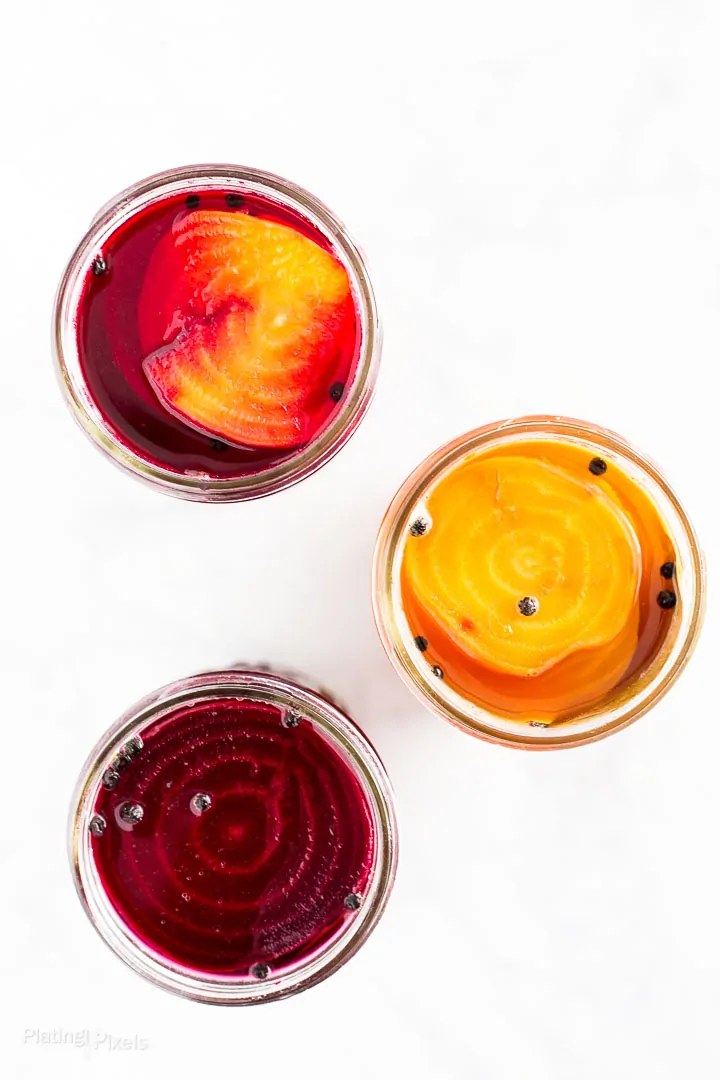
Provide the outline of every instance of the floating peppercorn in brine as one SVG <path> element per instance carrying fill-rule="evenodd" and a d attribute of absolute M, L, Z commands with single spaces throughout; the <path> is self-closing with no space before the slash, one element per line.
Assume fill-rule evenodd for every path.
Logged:
<path fill-rule="evenodd" d="M 657 700 L 682 668 L 701 623 L 703 592 L 702 566 L 695 536 L 683 509 L 657 470 L 618 437 L 592 426 L 553 418 L 530 418 L 476 431 L 437 452 L 412 475 L 395 498 L 379 536 L 375 565 L 375 606 L 378 625 L 388 653 L 407 681 L 438 712 L 478 735 L 522 745 L 551 746 L 586 741 L 624 725 Z"/>
<path fill-rule="evenodd" d="M 60 289 L 56 314 L 56 349 L 64 386 L 75 415 L 97 444 L 120 465 L 172 494 L 202 500 L 252 498 L 288 485 L 322 465 L 349 437 L 369 404 L 379 356 L 379 337 L 373 296 L 363 259 L 339 222 L 315 198 L 285 180 L 251 170 L 225 166 L 178 169 L 135 185 L 101 212 L 70 262 Z"/>
<path fill-rule="evenodd" d="M 268 672 L 218 672 L 168 687 L 125 717 L 94 752 L 82 777 L 72 828 L 72 856 L 78 889 L 97 928 L 117 953 L 140 972 L 169 989 L 202 1000 L 240 1005 L 295 993 L 330 974 L 362 944 L 382 912 L 395 874 L 396 834 L 390 789 L 381 763 L 358 729 L 337 707 L 319 695 Z"/>

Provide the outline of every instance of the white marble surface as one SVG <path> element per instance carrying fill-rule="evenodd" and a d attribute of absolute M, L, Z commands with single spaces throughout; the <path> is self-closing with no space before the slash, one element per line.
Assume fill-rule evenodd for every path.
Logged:
<path fill-rule="evenodd" d="M 720 539 L 716 475 L 720 273 L 719 6 L 711 0 L 556 0 L 427 4 L 318 2 L 177 4 L 42 1 L 13 7 L 4 24 L 1 292 L 3 370 L 0 421 L 5 477 L 2 549 L 3 782 L 1 1060 L 7 1077 L 219 1077 L 451 1080 L 712 1080 L 718 1076 L 719 965 L 717 619 L 711 602 L 704 638 L 690 667 L 668 699 L 632 729 L 592 748 L 533 756 L 477 743 L 421 710 L 391 671 L 371 626 L 367 572 L 376 526 L 396 486 L 420 457 L 447 438 L 484 421 L 524 412 L 557 411 L 611 425 L 657 458 L 684 497 L 712 562 Z M 293 1001 L 251 1010 L 208 1009 L 163 994 L 125 970 L 92 932 L 73 893 L 64 849 L 67 805 L 77 770 L 96 737 L 126 705 L 157 684 L 242 657 L 289 663 L 335 686 L 377 745 L 394 780 L 402 826 L 401 868 L 387 917 L 365 949 L 338 976 Z M 125 184 L 169 165 L 215 159 L 258 165 L 295 179 L 321 196 L 346 220 L 368 253 L 386 326 L 384 364 L 375 405 L 347 449 L 319 474 L 293 490 L 254 505 L 215 508 L 185 504 L 154 494 L 111 468 L 74 429 L 49 370 L 48 324 L 53 292 L 64 262 L 95 209 Z M 32 1029 L 146 1039 L 145 1051 L 36 1044 Z"/>

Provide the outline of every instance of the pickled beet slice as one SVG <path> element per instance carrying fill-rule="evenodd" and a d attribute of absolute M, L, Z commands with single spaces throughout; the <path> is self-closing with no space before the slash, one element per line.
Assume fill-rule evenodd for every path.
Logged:
<path fill-rule="evenodd" d="M 287 728 L 280 709 L 254 701 L 218 700 L 180 708 L 142 730 L 142 748 L 111 790 L 100 785 L 92 817 L 107 824 L 90 831 L 93 857 L 107 897 L 127 926 L 156 952 L 187 967 L 208 973 L 249 974 L 254 964 L 268 964 L 274 972 L 313 953 L 353 917 L 347 896 L 363 896 L 373 864 L 374 840 L 371 810 L 357 778 L 332 745 L 309 721 Z"/>

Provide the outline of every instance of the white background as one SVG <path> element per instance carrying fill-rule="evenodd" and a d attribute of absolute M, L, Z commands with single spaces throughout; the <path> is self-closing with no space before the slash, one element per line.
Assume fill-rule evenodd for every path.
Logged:
<path fill-rule="evenodd" d="M 718 623 L 711 603 L 703 641 L 680 683 L 654 712 L 629 730 L 593 747 L 537 756 L 489 746 L 453 730 L 415 703 L 386 662 L 371 622 L 368 577 L 375 529 L 395 489 L 420 458 L 448 438 L 481 423 L 526 412 L 557 411 L 614 427 L 659 461 L 687 504 L 711 562 L 720 542 L 717 366 L 720 341 L 720 141 L 718 137 L 720 8 L 714 0 L 445 0 L 441 4 L 327 1 L 291 2 L 14 2 L 3 17 L 0 281 L 2 344 L 0 431 L 3 464 L 2 604 L 1 1059 L 6 1078 L 65 1077 L 476 1080 L 712 1080 L 720 1068 L 716 1029 L 720 994 Z M 73 893 L 65 852 L 66 812 L 75 777 L 94 740 L 133 700 L 168 680 L 242 658 L 292 665 L 333 686 L 377 745 L 394 782 L 402 828 L 401 866 L 391 905 L 375 935 L 351 964 L 323 985 L 291 1001 L 254 1009 L 211 1009 L 165 995 L 125 969 L 94 934 Z M 57 390 L 50 364 L 49 325 L 55 282 L 95 210 L 124 185 L 168 166 L 214 160 L 254 165 L 281 173 L 314 191 L 346 221 L 368 255 L 386 330 L 377 400 L 353 440 L 330 465 L 295 489 L 254 504 L 216 507 L 182 503 L 145 489 L 106 462 L 76 430 Z M 26 1030 L 147 1039 L 147 1050 L 38 1046 Z"/>

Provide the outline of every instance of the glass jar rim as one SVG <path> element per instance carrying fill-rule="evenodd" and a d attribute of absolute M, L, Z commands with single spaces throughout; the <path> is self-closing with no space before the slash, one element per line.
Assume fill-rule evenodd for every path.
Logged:
<path fill-rule="evenodd" d="M 143 179 L 119 193 L 99 210 L 66 266 L 55 299 L 53 322 L 53 353 L 58 380 L 75 419 L 91 441 L 117 465 L 155 487 L 177 497 L 197 501 L 243 501 L 261 497 L 289 487 L 310 475 L 332 458 L 349 439 L 371 403 L 380 360 L 382 334 L 374 291 L 363 253 L 336 215 L 311 193 L 292 182 L 267 171 L 229 164 L 200 164 L 166 170 Z M 256 194 L 298 214 L 323 235 L 347 271 L 360 324 L 360 345 L 354 376 L 339 409 L 325 428 L 296 454 L 257 473 L 226 477 L 178 472 L 162 466 L 126 443 L 100 411 L 82 371 L 76 333 L 76 317 L 84 283 L 94 260 L 119 227 L 147 207 L 174 195 L 209 189 Z"/>
<path fill-rule="evenodd" d="M 394 496 L 381 523 L 374 551 L 372 571 L 372 599 L 375 624 L 387 656 L 406 685 L 425 706 L 466 732 L 484 740 L 525 749 L 549 750 L 591 743 L 629 725 L 655 705 L 666 694 L 688 662 L 701 630 L 705 607 L 705 563 L 695 531 L 681 502 L 656 464 L 613 431 L 587 422 L 557 415 L 531 415 L 487 424 L 455 438 L 428 455 L 409 475 Z M 410 514 L 439 476 L 468 454 L 509 439 L 520 441 L 530 438 L 566 439 L 594 447 L 632 467 L 654 491 L 648 493 L 656 504 L 659 499 L 663 502 L 663 523 L 670 528 L 674 543 L 682 545 L 683 605 L 674 642 L 657 671 L 620 699 L 614 708 L 612 698 L 604 705 L 573 722 L 544 726 L 506 719 L 461 698 L 438 690 L 437 682 L 419 667 L 406 644 L 394 600 L 397 594 L 396 568 Z"/>
<path fill-rule="evenodd" d="M 333 974 L 364 944 L 385 910 L 395 879 L 398 854 L 398 833 L 392 789 L 387 774 L 375 748 L 352 719 L 322 693 L 269 670 L 238 669 L 205 673 L 165 685 L 132 706 L 104 734 L 84 763 L 71 803 L 68 840 L 70 864 L 76 890 L 89 919 L 106 944 L 133 970 L 162 988 L 196 1001 L 213 1004 L 244 1005 L 280 999 L 307 989 Z M 367 891 L 353 919 L 316 951 L 263 980 L 198 972 L 160 955 L 132 932 L 111 903 L 97 873 L 90 843 L 90 823 L 102 776 L 123 744 L 154 722 L 191 702 L 222 699 L 257 700 L 300 713 L 318 728 L 352 772 L 361 787 L 374 820 L 374 860 Z"/>

